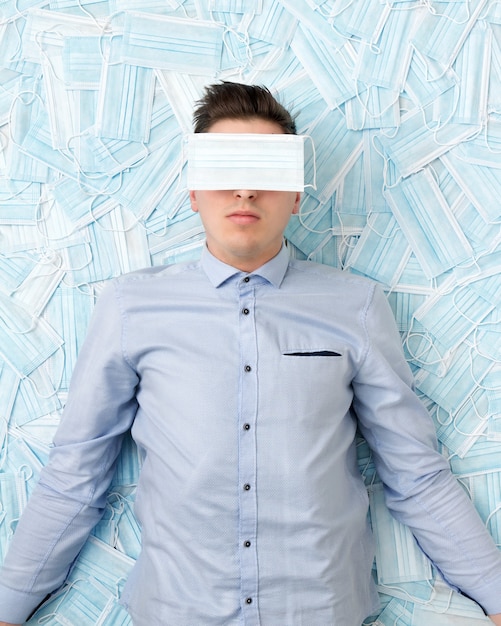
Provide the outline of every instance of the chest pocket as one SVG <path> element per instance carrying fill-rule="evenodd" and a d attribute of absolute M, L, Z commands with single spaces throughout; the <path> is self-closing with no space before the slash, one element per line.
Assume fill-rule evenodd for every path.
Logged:
<path fill-rule="evenodd" d="M 341 353 L 336 351 L 330 350 L 314 350 L 312 351 L 288 351 L 283 353 L 283 356 L 298 357 L 342 357 Z"/>
<path fill-rule="evenodd" d="M 288 349 L 282 349 L 275 384 L 280 390 L 283 397 L 287 398 L 290 410 L 296 411 L 300 414 L 311 415 L 316 413 L 324 415 L 331 414 L 334 406 L 344 409 L 350 404 L 352 396 L 349 360 L 340 348 L 332 347 L 324 348 L 315 346 L 314 348 Z"/>

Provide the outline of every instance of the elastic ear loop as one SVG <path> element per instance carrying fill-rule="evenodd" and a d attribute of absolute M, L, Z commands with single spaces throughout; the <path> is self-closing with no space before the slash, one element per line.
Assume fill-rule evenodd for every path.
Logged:
<path fill-rule="evenodd" d="M 485 524 L 486 528 L 489 528 L 489 526 L 493 517 L 498 514 L 501 510 L 501 503 L 499 503 L 489 514 L 486 520 Z M 499 543 L 496 543 L 497 547 L 501 547 L 501 542 L 497 542 Z M 494 536 L 493 532 L 490 533 Z"/>
<path fill-rule="evenodd" d="M 429 0 L 423 0 L 423 5 L 428 9 L 429 13 L 437 17 L 442 17 L 448 20 L 457 25 L 462 25 L 468 23 L 472 14 L 470 10 L 468 5 L 467 8 L 467 15 L 465 20 L 461 21 L 450 17 L 444 13 L 439 13 L 432 5 Z M 463 2 L 465 3 L 460 2 L 457 4 L 462 4 L 469 5 L 469 1 Z"/>
<path fill-rule="evenodd" d="M 403 343 L 407 350 L 413 361 L 422 366 L 439 365 L 443 368 L 446 367 L 447 359 L 442 355 L 440 353 L 434 344 L 433 337 L 429 332 L 425 331 L 421 332 L 413 331 L 414 322 L 417 321 L 413 314 L 411 318 L 410 328 L 405 335 Z M 414 353 L 410 346 L 410 340 L 416 337 L 420 338 L 420 342 L 428 342 L 428 348 L 423 347 L 420 354 Z M 434 351 L 436 352 L 438 358 L 435 360 L 425 360 L 422 356 Z"/>
<path fill-rule="evenodd" d="M 312 189 L 317 190 L 317 178 L 316 155 L 316 150 L 314 141 L 311 135 L 302 135 L 305 139 L 309 139 L 311 143 L 312 150 L 313 166 L 313 182 L 305 184 L 304 187 L 311 187 Z"/>
<path fill-rule="evenodd" d="M 456 414 L 452 420 L 452 425 L 455 431 L 467 439 L 483 436 L 483 432 L 473 431 L 475 432 L 465 432 L 461 430 L 458 426 L 459 414 Z M 475 414 L 479 421 L 479 427 L 485 425 L 488 421 L 490 417 L 489 414 L 484 416 L 480 415 L 475 400 L 470 396 L 466 399 L 471 405 Z"/>

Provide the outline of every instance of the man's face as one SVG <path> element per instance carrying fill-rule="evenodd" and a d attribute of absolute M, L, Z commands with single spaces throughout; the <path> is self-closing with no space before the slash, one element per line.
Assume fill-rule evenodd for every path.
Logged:
<path fill-rule="evenodd" d="M 224 262 L 246 272 L 253 271 L 275 256 L 281 248 L 284 231 L 291 215 L 298 212 L 301 193 L 286 191 L 267 191 L 251 189 L 236 189 L 232 190 L 210 191 L 205 190 L 189 191 L 192 210 L 199 213 L 205 230 L 208 248 L 213 255 Z M 240 120 L 226 119 L 218 121 L 210 127 L 208 132 L 221 133 L 244 133 L 283 134 L 281 127 L 273 122 L 256 118 L 249 120 Z"/>

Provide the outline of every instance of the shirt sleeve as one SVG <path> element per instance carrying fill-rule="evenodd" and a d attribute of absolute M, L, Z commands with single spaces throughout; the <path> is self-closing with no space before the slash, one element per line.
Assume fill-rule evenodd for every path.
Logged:
<path fill-rule="evenodd" d="M 137 375 L 124 356 L 122 348 L 123 323 L 116 292 L 118 286 L 113 284 L 106 287 L 96 305 L 86 338 L 74 370 L 67 401 L 61 422 L 57 430 L 47 466 L 42 470 L 39 482 L 32 495 L 17 527 L 0 574 L 0 620 L 21 623 L 45 597 L 63 583 L 72 564 L 93 528 L 104 512 L 107 490 L 111 481 L 124 433 L 130 428 L 137 409 L 135 391 L 138 381 Z"/>
<path fill-rule="evenodd" d="M 376 468 L 384 486 L 387 506 L 398 520 L 410 527 L 421 548 L 433 562 L 448 583 L 473 599 L 489 614 L 501 613 L 501 554 L 470 500 L 451 472 L 448 462 L 438 451 L 434 423 L 413 389 L 412 375 L 404 356 L 399 335 L 390 307 L 382 290 L 377 285 L 362 318 L 368 342 L 365 357 L 353 382 L 355 396 L 354 405 L 362 432 L 373 452 Z"/>

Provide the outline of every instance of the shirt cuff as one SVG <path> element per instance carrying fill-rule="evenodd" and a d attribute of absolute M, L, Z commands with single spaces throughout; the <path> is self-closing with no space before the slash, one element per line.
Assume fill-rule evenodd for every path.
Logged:
<path fill-rule="evenodd" d="M 0 620 L 15 624 L 24 623 L 34 610 L 46 597 L 45 593 L 40 595 L 31 593 L 22 592 L 11 589 L 0 583 Z"/>

